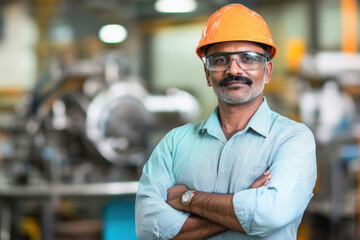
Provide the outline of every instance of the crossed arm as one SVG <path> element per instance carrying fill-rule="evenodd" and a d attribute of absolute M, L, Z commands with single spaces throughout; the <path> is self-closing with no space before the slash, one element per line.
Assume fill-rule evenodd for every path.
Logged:
<path fill-rule="evenodd" d="M 178 182 L 188 182 L 186 181 L 176 181 L 176 177 L 173 172 L 174 167 L 172 143 L 172 137 L 166 138 L 157 148 L 144 168 L 142 176 L 139 182 L 139 188 L 136 198 L 136 230 L 139 239 L 204 239 L 227 230 L 233 230 L 256 236 L 267 236 L 284 227 L 301 217 L 312 196 L 312 192 L 316 179 L 316 169 L 315 146 L 312 135 L 308 132 L 304 134 L 292 134 L 282 141 L 271 161 L 270 169 L 272 176 L 268 185 L 266 180 L 261 184 L 256 180 L 252 189 L 246 189 L 238 191 L 233 194 L 218 194 L 202 192 L 196 192 L 190 204 L 190 213 L 184 211 L 181 202 L 181 196 L 188 188 L 184 186 L 173 186 Z M 192 184 L 191 188 L 196 190 Z"/>
<path fill-rule="evenodd" d="M 190 215 L 185 222 L 180 231 L 173 239 L 180 239 L 184 240 L 189 239 L 204 239 L 229 229 L 239 232 L 245 233 L 234 211 L 233 200 L 233 194 L 224 194 L 208 193 L 196 191 L 196 192 L 190 203 Z M 189 189 L 184 185 L 177 185 L 168 189 L 167 199 L 167 203 L 175 209 L 183 211 L 184 209 L 181 202 L 182 195 Z M 250 188 L 256 188 L 266 186 L 271 178 L 270 171 L 267 171 L 255 181 Z"/>

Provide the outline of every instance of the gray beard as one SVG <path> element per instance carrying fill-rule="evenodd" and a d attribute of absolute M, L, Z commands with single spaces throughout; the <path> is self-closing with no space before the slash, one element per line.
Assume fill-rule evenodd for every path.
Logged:
<path fill-rule="evenodd" d="M 221 87 L 218 85 L 213 84 L 212 80 L 210 79 L 212 86 L 214 92 L 218 99 L 226 103 L 231 104 L 239 104 L 246 103 L 251 101 L 257 97 L 263 92 L 265 84 L 265 80 L 264 78 L 261 84 L 262 85 L 258 85 L 252 84 L 250 87 L 248 92 L 244 94 L 231 94 L 224 89 L 226 87 Z"/>

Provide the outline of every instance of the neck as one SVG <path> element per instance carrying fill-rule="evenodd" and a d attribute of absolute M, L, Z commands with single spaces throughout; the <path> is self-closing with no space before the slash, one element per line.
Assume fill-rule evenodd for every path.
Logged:
<path fill-rule="evenodd" d="M 219 101 L 219 118 L 221 127 L 227 139 L 229 139 L 235 134 L 245 128 L 248 123 L 250 119 L 262 103 L 263 99 L 263 94 L 261 94 L 251 101 L 247 103 L 241 104 L 230 104 Z"/>

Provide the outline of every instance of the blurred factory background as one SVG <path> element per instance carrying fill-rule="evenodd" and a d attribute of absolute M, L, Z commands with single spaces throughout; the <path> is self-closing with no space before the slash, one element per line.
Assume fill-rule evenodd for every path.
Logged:
<path fill-rule="evenodd" d="M 358 0 L 247 0 L 241 1 L 214 0 L 0 0 L 0 240 L 32 240 L 101 239 L 105 240 L 136 239 L 134 229 L 134 196 L 142 167 L 154 147 L 167 131 L 182 124 L 207 118 L 218 102 L 206 84 L 202 64 L 194 53 L 205 22 L 211 13 L 227 3 L 239 2 L 259 12 L 267 21 L 280 53 L 275 59 L 272 81 L 265 89 L 265 94 L 272 109 L 297 121 L 305 122 L 313 131 L 317 139 L 318 177 L 315 194 L 306 212 L 298 234 L 300 240 L 345 239 L 359 239 L 360 207 L 358 203 L 360 175 L 359 168 L 360 118 L 360 72 Z"/>

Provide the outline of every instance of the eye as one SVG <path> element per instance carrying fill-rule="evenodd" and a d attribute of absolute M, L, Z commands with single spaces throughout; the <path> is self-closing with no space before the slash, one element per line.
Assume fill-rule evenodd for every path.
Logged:
<path fill-rule="evenodd" d="M 213 57 L 211 60 L 211 63 L 214 65 L 226 65 L 228 62 L 228 58 L 227 58 L 224 56 L 215 56 L 217 57 Z"/>
<path fill-rule="evenodd" d="M 241 62 L 251 64 L 251 63 L 255 63 L 259 61 L 258 60 L 256 56 L 254 56 L 247 54 L 248 55 L 243 55 L 241 58 Z"/>

